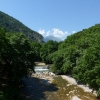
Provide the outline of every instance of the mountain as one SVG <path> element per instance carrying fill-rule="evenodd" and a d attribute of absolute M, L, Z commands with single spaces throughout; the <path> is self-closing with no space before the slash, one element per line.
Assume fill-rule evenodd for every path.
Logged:
<path fill-rule="evenodd" d="M 43 36 L 41 35 L 37 32 L 32 30 L 16 19 L 12 17 L 7 14 L 4 13 L 0 11 L 0 27 L 4 28 L 6 31 L 14 33 L 17 32 L 15 33 L 19 32 L 25 34 L 30 40 L 35 41 L 42 43 L 43 41 Z"/>
<path fill-rule="evenodd" d="M 57 42 L 61 42 L 62 40 L 51 35 L 44 37 L 44 41 L 46 42 L 50 40 L 57 41 Z"/>

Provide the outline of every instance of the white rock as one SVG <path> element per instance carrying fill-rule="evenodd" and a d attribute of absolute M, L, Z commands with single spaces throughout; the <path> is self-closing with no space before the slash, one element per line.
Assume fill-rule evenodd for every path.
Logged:
<path fill-rule="evenodd" d="M 73 95 L 72 100 L 82 100 L 76 96 L 74 96 Z"/>

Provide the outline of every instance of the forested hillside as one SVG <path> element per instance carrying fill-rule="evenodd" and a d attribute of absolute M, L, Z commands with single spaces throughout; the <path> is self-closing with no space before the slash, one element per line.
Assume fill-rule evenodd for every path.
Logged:
<path fill-rule="evenodd" d="M 97 94 L 100 99 L 100 24 L 97 24 L 87 29 L 83 29 L 82 31 L 78 32 L 67 37 L 63 42 L 59 42 L 53 41 L 51 40 L 45 43 L 41 44 L 43 41 L 43 36 L 34 31 L 28 28 L 20 22 L 6 14 L 0 12 L 0 100 L 21 100 L 20 88 L 22 84 L 21 85 L 21 80 L 22 78 L 30 73 L 30 71 L 34 70 L 34 62 L 39 61 L 44 61 L 42 62 L 53 64 L 51 68 L 51 70 L 57 74 L 63 74 L 70 75 L 76 79 L 79 82 L 83 84 L 88 84 L 90 88 L 97 91 Z"/>
<path fill-rule="evenodd" d="M 43 36 L 36 32 L 30 29 L 22 23 L 16 19 L 0 11 L 0 27 L 4 28 L 4 30 L 5 28 L 7 32 L 10 31 L 8 32 L 17 33 L 21 33 L 25 34 L 28 38 L 32 40 L 32 41 L 43 42 Z"/>
<path fill-rule="evenodd" d="M 87 29 L 83 29 L 83 30 L 67 37 L 65 41 L 59 43 L 55 41 L 49 41 L 46 43 L 42 44 L 35 42 L 33 42 L 26 38 L 24 34 L 20 33 L 15 33 L 13 34 L 1 28 L 0 31 L 0 79 L 0 92 L 1 90 L 0 99 L 3 100 L 12 100 L 16 97 L 18 98 L 15 100 L 20 100 L 21 96 L 18 94 L 20 94 L 19 85 L 20 87 L 21 78 L 29 73 L 34 67 L 34 62 L 37 61 L 41 61 L 41 60 L 46 63 L 53 63 L 52 67 L 51 68 L 52 71 L 58 74 L 65 74 L 70 75 L 76 79 L 79 82 L 83 84 L 88 84 L 92 89 L 97 91 L 97 94 L 99 98 L 100 96 L 100 24 L 91 27 Z M 14 94 L 11 93 L 15 92 L 14 93 Z M 11 95 L 11 97 L 8 96 Z"/>
<path fill-rule="evenodd" d="M 59 74 L 63 73 L 68 75 L 72 75 L 72 77 L 76 78 L 76 80 L 84 84 L 88 84 L 89 86 L 90 87 L 97 91 L 98 96 L 100 96 L 100 24 L 96 24 L 96 25 L 91 27 L 87 29 L 84 29 L 81 31 L 67 37 L 65 41 L 61 43 L 57 51 L 55 52 L 51 55 L 52 57 L 53 64 L 52 69 L 55 73 Z"/>
<path fill-rule="evenodd" d="M 24 76 L 27 76 L 30 72 L 34 71 L 34 62 L 39 60 L 40 58 L 39 50 L 41 46 L 41 43 L 37 42 L 38 43 L 30 41 L 24 34 L 20 33 L 13 33 L 7 32 L 2 28 L 0 28 L 0 100 L 23 100 L 21 99 L 20 88 L 22 87 L 21 80 Z"/>

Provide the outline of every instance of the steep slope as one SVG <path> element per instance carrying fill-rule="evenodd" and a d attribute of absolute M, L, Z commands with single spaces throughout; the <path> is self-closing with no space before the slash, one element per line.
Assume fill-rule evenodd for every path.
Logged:
<path fill-rule="evenodd" d="M 0 11 L 0 27 L 4 28 L 8 31 L 13 32 L 19 32 L 25 34 L 30 40 L 39 42 L 43 42 L 43 36 L 36 32 L 32 30 L 16 19 Z"/>
<path fill-rule="evenodd" d="M 88 84 L 89 87 L 97 91 L 97 95 L 100 99 L 100 67 L 100 24 L 96 24 L 96 25 L 91 27 L 87 29 L 83 29 L 82 31 L 78 32 L 67 37 L 65 41 L 61 43 L 58 49 L 58 51 L 54 52 L 53 55 L 49 55 L 52 56 L 53 63 L 52 68 L 53 72 L 58 73 L 64 73 L 70 75 L 76 79 L 79 83 Z"/>
<path fill-rule="evenodd" d="M 44 37 L 44 41 L 46 42 L 50 40 L 57 41 L 57 42 L 61 42 L 62 40 L 51 35 L 49 36 Z"/>

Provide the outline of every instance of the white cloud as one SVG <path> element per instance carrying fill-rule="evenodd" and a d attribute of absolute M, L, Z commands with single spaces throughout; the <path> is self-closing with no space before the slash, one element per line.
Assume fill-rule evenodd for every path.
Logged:
<path fill-rule="evenodd" d="M 48 36 L 52 35 L 53 36 L 63 40 L 69 35 L 71 34 L 66 31 L 63 31 L 57 28 L 52 28 L 54 29 L 46 31 L 43 29 L 39 29 L 38 32 L 45 37 Z M 76 32 L 77 31 L 72 31 L 71 35 L 72 34 Z"/>
<path fill-rule="evenodd" d="M 60 30 L 61 29 L 54 28 L 52 29 L 53 33 L 52 32 L 53 36 L 54 36 L 63 40 L 69 35 L 70 35 L 66 30 L 65 32 Z"/>
<path fill-rule="evenodd" d="M 64 35 L 64 32 L 56 28 L 51 29 L 53 30 L 53 35 L 56 37 L 60 37 Z"/>
<path fill-rule="evenodd" d="M 76 31 L 72 31 L 73 34 L 77 32 Z"/>
<path fill-rule="evenodd" d="M 46 36 L 50 36 L 50 31 L 47 31 L 46 34 Z"/>
<path fill-rule="evenodd" d="M 39 29 L 38 32 L 42 35 L 46 34 L 45 33 L 45 30 L 43 29 Z"/>
<path fill-rule="evenodd" d="M 66 30 L 65 34 L 68 35 L 69 34 Z"/>

